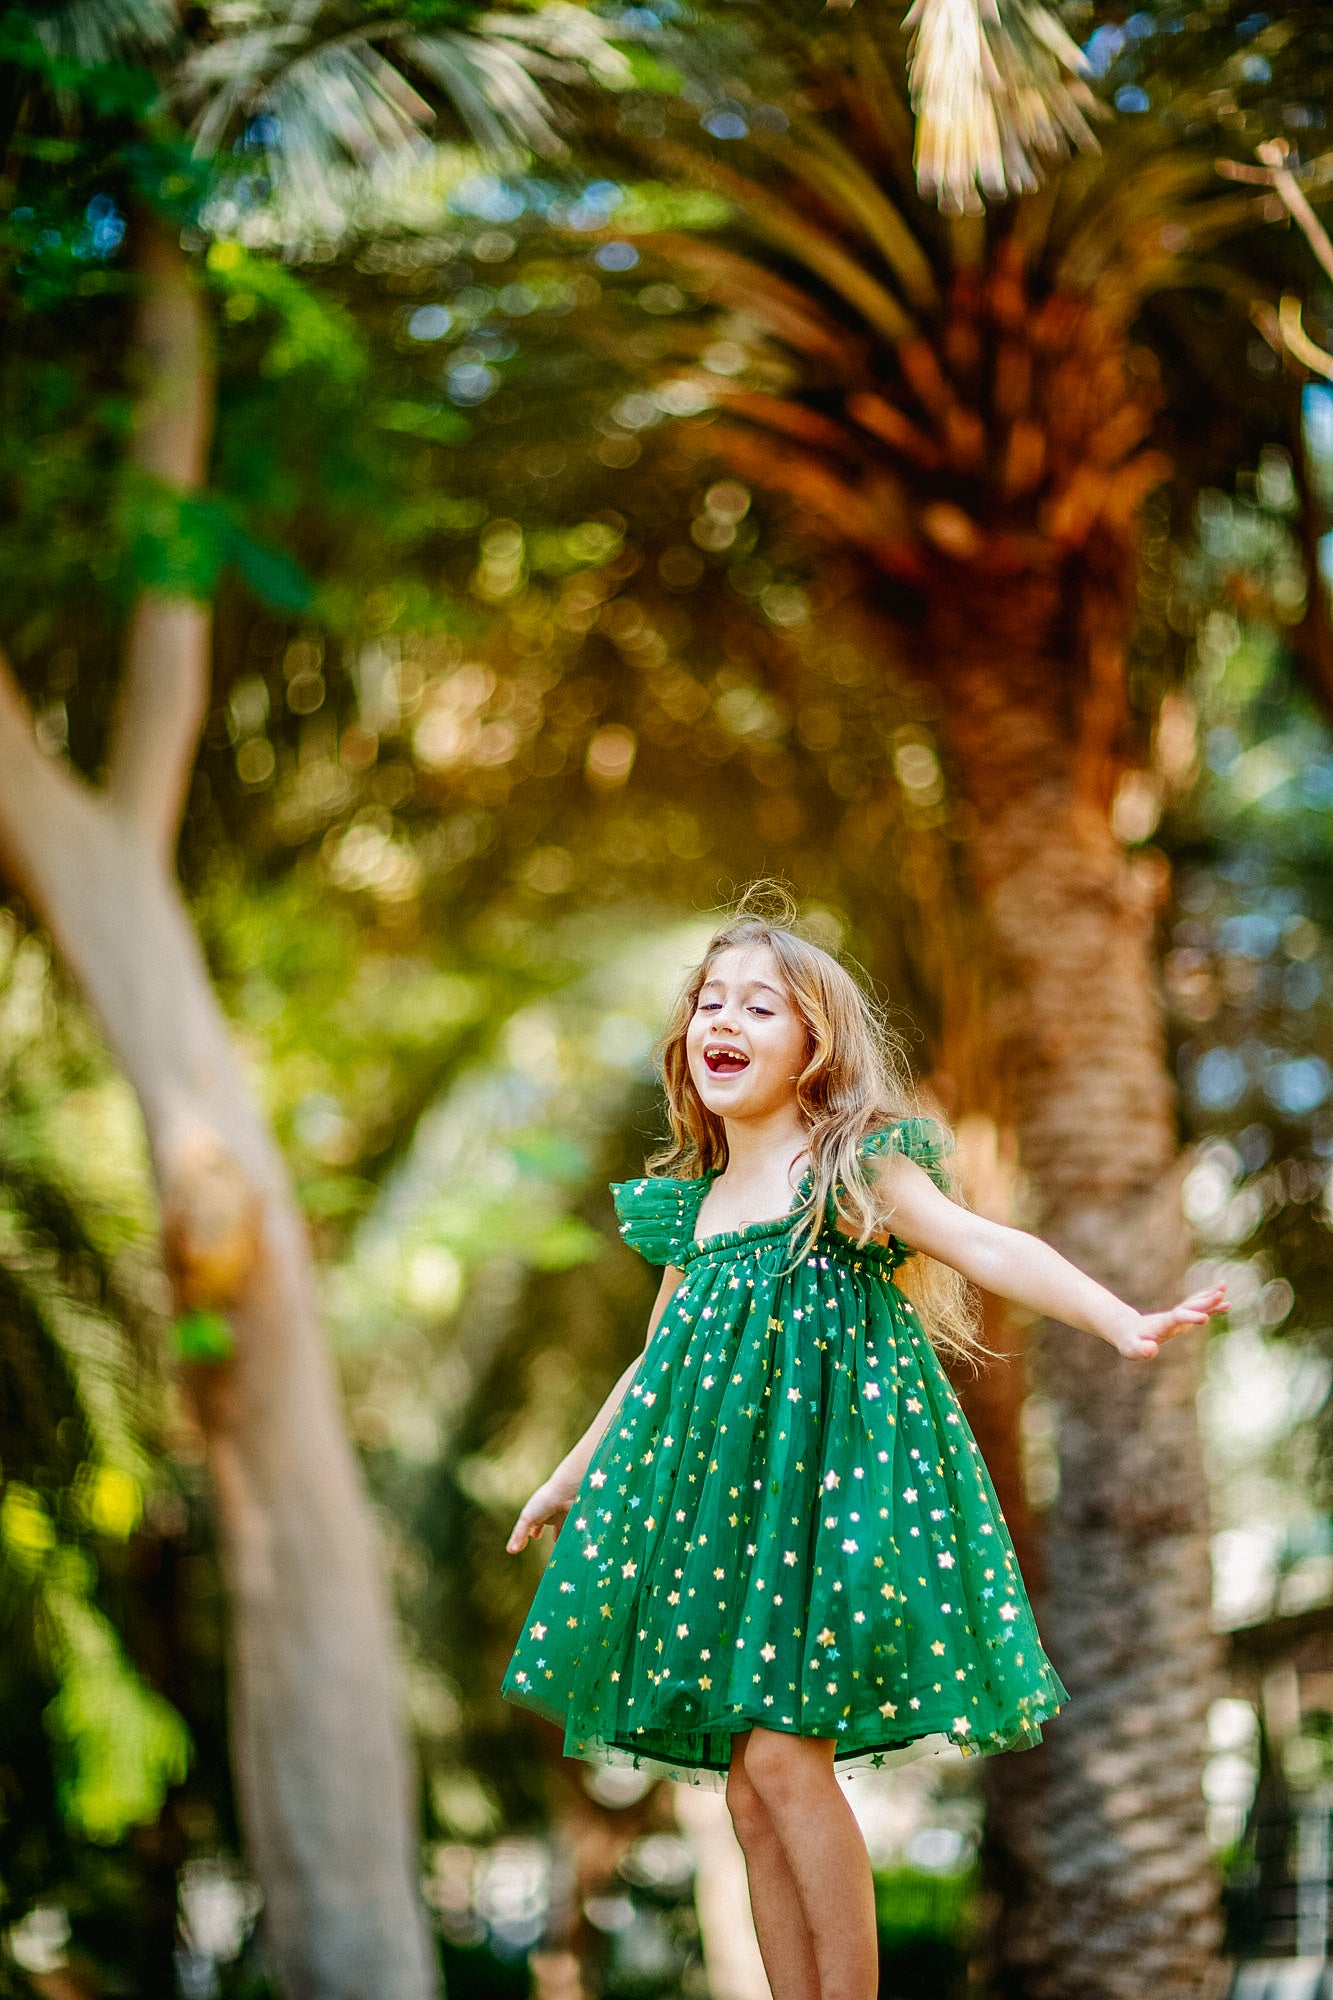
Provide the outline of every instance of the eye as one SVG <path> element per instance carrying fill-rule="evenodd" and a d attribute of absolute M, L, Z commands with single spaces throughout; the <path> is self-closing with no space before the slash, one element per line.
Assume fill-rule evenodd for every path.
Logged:
<path fill-rule="evenodd" d="M 700 1013 L 705 1013 L 719 1010 L 721 1003 L 715 1002 L 706 1003 L 700 1002 L 696 1011 Z"/>
<path fill-rule="evenodd" d="M 772 1018 L 772 1010 L 768 1009 L 762 1005 L 754 1004 L 748 1010 L 765 1018 Z"/>

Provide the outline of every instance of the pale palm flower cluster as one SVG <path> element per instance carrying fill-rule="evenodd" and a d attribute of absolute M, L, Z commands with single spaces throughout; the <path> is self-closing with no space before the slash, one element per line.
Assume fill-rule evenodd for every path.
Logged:
<path fill-rule="evenodd" d="M 1091 120 L 1105 112 L 1087 84 L 1088 61 L 1052 12 L 1038 0 L 914 0 L 903 22 L 911 34 L 908 67 L 916 125 L 916 172 L 921 193 L 935 197 L 943 209 L 978 213 L 985 197 L 1002 198 L 1038 186 L 1042 166 L 1076 149 L 1097 149 Z"/>

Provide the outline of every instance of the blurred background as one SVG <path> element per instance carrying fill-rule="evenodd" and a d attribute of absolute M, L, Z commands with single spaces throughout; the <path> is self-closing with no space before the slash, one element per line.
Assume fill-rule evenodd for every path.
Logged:
<path fill-rule="evenodd" d="M 465 0 L 71 0 L 1 13 L 0 866 L 0 1994 L 270 1997 L 480 1995 L 765 2000 L 736 1851 L 717 1795 L 562 1760 L 557 1736 L 496 1694 L 541 1558 L 503 1555 L 508 1525 L 640 1343 L 655 1280 L 615 1237 L 606 1181 L 637 1173 L 663 1131 L 649 1057 L 663 1007 L 721 904 L 759 873 L 791 883 L 813 935 L 864 968 L 933 1103 L 957 1124 L 967 1194 L 1144 1302 L 1224 1274 L 1230 1316 L 1132 1387 L 1063 1336 L 986 1305 L 998 1362 L 960 1388 L 1000 1487 L 1055 1663 L 1077 1697 L 1045 1749 L 983 1768 L 952 1753 L 848 1779 L 877 1873 L 884 1996 L 1313 1995 L 1328 1955 L 1333 1889 L 1333 630 L 1333 252 L 1317 215 L 1333 177 L 1333 33 L 1321 6 L 936 0 L 889 4 L 547 3 L 491 14 Z M 403 1861 L 362 1877 L 356 1842 L 394 1828 L 400 1753 L 413 1803 Z M 349 1813 L 336 1768 L 362 1742 L 387 1791 Z"/>

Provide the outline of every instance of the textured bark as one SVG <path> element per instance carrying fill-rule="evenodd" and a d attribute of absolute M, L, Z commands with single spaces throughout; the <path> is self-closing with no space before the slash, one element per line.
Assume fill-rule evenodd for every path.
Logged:
<path fill-rule="evenodd" d="M 981 1300 L 981 1337 L 994 1356 L 973 1374 L 960 1368 L 954 1372 L 954 1386 L 987 1465 L 1029 1594 L 1039 1594 L 1044 1580 L 1044 1561 L 1033 1515 L 1027 1499 L 1023 1469 L 1022 1412 L 1028 1394 L 1026 1336 L 1017 1330 L 1006 1303 L 983 1293 Z M 996 1219 L 1009 1222 L 1008 1215 Z"/>
<path fill-rule="evenodd" d="M 1199 2000 L 1219 1990 L 1219 1904 L 1200 1787 L 1207 1707 L 1219 1690 L 1219 1648 L 1211 1627 L 1206 1490 L 1194 1415 L 1200 1336 L 1181 1335 L 1150 1368 L 1131 1365 L 1089 1336 L 1047 1324 L 1036 1341 L 1036 1379 L 1056 1411 L 1061 1488 L 1044 1520 L 1042 1634 L 1073 1699 L 1039 1751 L 999 1761 L 990 1770 L 993 1846 L 1002 1866 L 995 1990 L 1020 2000 Z M 1052 697 L 1065 683 L 1058 649 L 1068 625 L 1053 579 L 1030 575 L 989 598 L 984 619 L 965 593 L 937 597 L 931 632 L 934 667 L 948 697 L 952 746 L 964 787 L 979 817 L 972 859 L 989 934 L 990 995 L 983 1035 L 1004 1089 L 1036 1209 L 1031 1224 L 1084 1270 L 1145 1309 L 1179 1297 L 1190 1250 L 1179 1207 L 1176 1126 L 1152 961 L 1152 899 L 1113 836 L 1067 708 Z"/>
<path fill-rule="evenodd" d="M 955 1386 L 986 1463 L 1030 1594 L 1039 1593 L 1044 1579 L 1041 1552 L 1023 1475 L 1022 1410 L 1028 1393 L 1027 1342 L 1007 1302 L 985 1292 L 980 1295 L 982 1340 L 991 1357 L 973 1373 L 961 1367 L 954 1371 Z M 978 1023 L 972 1023 L 970 1033 L 956 1020 L 947 1050 L 947 1065 L 960 1104 L 970 1107 L 956 1120 L 955 1133 L 962 1191 L 973 1210 L 1005 1225 L 1014 1222 L 1014 1161 L 991 1113 L 1000 1104 L 990 1063 L 979 1064 Z"/>
<path fill-rule="evenodd" d="M 417 1895 L 410 1798 L 381 1560 L 320 1333 L 308 1241 L 280 1155 L 248 1092 L 170 860 L 206 697 L 209 620 L 205 607 L 146 595 L 132 617 L 106 787 L 98 792 L 40 753 L 13 677 L 0 661 L 0 864 L 37 913 L 100 1020 L 142 1104 L 179 1301 L 224 1309 L 236 1344 L 232 1360 L 194 1370 L 193 1387 L 214 1481 L 219 1534 L 230 1599 L 230 1712 L 235 1773 L 251 1863 L 264 1895 L 264 1926 L 277 1981 L 287 2000 L 425 2000 L 437 1990 L 433 1959 Z M 148 378 L 136 445 L 140 464 L 185 489 L 199 485 L 207 452 L 211 389 L 202 305 L 175 245 L 148 234 L 142 336 Z"/>

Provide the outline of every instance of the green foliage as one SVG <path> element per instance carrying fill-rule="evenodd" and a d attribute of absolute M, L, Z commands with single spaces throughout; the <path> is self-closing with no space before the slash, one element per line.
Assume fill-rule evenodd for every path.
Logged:
<path fill-rule="evenodd" d="M 244 530 L 234 511 L 216 501 L 180 495 L 162 483 L 132 473 L 123 480 L 121 495 L 123 545 L 133 587 L 153 589 L 165 595 L 207 600 L 215 594 L 224 566 L 232 562 L 259 602 L 281 612 L 296 615 L 309 607 L 313 590 L 298 566 L 280 549 L 262 544 Z"/>
<path fill-rule="evenodd" d="M 148 71 L 130 64 L 113 61 L 89 63 L 55 52 L 38 32 L 30 9 L 10 6 L 0 13 L 0 62 L 41 84 L 48 92 L 81 102 L 97 117 L 143 119 L 149 113 L 157 93 L 157 82 Z"/>
<path fill-rule="evenodd" d="M 220 1313 L 200 1310 L 180 1314 L 173 1324 L 172 1335 L 174 1348 L 181 1360 L 190 1363 L 219 1363 L 231 1358 L 235 1350 L 234 1338 L 227 1320 Z"/>
<path fill-rule="evenodd" d="M 222 298 L 225 318 L 233 324 L 248 322 L 262 307 L 277 321 L 276 331 L 258 360 L 260 374 L 280 379 L 306 367 L 314 367 L 339 384 L 359 385 L 369 372 L 370 359 L 363 331 L 337 299 L 320 295 L 311 285 L 275 259 L 249 253 L 237 242 L 220 240 L 210 244 L 205 267 Z"/>
<path fill-rule="evenodd" d="M 883 2000 L 962 2000 L 969 1988 L 969 1966 L 979 1933 L 980 1868 L 974 1863 L 957 1870 L 931 1873 L 906 1864 L 876 1872 L 874 1886 L 878 1937 L 883 1970 L 880 1990 Z"/>
<path fill-rule="evenodd" d="M 152 1206 L 138 1116 L 124 1084 L 110 1074 L 97 1038 L 55 979 L 45 947 L 7 918 L 0 929 L 0 1675 L 0 1927 L 38 1903 L 55 1902 L 72 1911 L 77 1936 L 108 1972 L 146 1991 L 166 1990 L 172 1940 L 171 1882 L 163 1917 L 161 1867 L 172 1868 L 177 1803 L 188 1798 L 201 1824 L 225 1829 L 231 1810 L 217 1737 L 219 1635 L 206 1621 L 191 1632 L 159 1587 L 162 1572 L 200 1540 L 189 1474 L 163 1451 L 169 1396 L 159 1368 L 161 1275 L 151 1254 Z"/>
<path fill-rule="evenodd" d="M 185 1778 L 190 1739 L 179 1713 L 144 1683 L 128 1660 L 114 1627 L 92 1600 L 96 1575 L 85 1551 L 61 1545 L 41 1499 L 30 1488 L 10 1480 L 0 1509 L 0 1553 L 21 1584 L 29 1585 L 57 1689 L 42 1717 L 55 1752 L 56 1798 L 64 1822 L 71 1831 L 104 1844 L 120 1840 L 131 1827 L 151 1823 L 159 1817 L 169 1788 Z"/>

